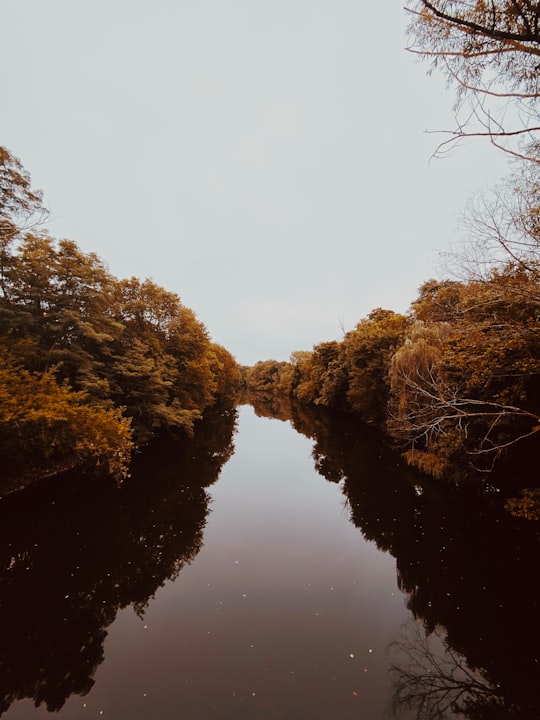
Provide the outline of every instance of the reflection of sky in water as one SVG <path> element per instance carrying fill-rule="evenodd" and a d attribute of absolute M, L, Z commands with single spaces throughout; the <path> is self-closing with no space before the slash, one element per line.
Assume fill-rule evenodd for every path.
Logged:
<path fill-rule="evenodd" d="M 160 589 L 141 621 L 130 608 L 119 613 L 105 645 L 105 662 L 97 669 L 95 687 L 87 697 L 70 697 L 61 715 L 66 718 L 96 717 L 137 718 L 280 718 L 376 718 L 384 715 L 388 700 L 387 647 L 408 615 L 402 594 L 397 590 L 394 558 L 380 553 L 350 522 L 340 489 L 315 473 L 311 456 L 312 442 L 293 431 L 288 423 L 256 417 L 251 408 L 242 407 L 235 454 L 225 467 L 218 483 L 210 488 L 213 499 L 204 538 L 204 546 L 192 565 L 183 569 L 177 580 Z M 6 716 L 17 720 L 48 716 L 43 707 L 37 710 L 26 701 L 13 706 Z"/>

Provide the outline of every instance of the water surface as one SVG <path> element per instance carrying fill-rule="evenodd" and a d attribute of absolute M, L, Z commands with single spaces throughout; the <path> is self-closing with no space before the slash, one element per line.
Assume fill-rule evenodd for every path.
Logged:
<path fill-rule="evenodd" d="M 412 702 L 402 717 L 416 717 L 419 697 L 428 697 L 423 717 L 454 717 L 455 703 L 469 702 L 474 718 L 538 718 L 535 688 L 539 679 L 536 574 L 539 541 L 530 525 L 517 523 L 473 498 L 441 493 L 406 469 L 376 434 L 347 419 L 308 409 L 261 405 L 240 407 L 236 433 L 234 411 L 205 421 L 191 443 L 158 442 L 136 462 L 132 478 L 119 488 L 106 480 L 64 477 L 7 497 L 0 502 L 0 701 L 8 720 L 57 717 L 63 720 L 98 717 L 136 720 L 144 718 L 315 720 L 331 718 L 376 720 L 389 717 L 392 693 Z"/>

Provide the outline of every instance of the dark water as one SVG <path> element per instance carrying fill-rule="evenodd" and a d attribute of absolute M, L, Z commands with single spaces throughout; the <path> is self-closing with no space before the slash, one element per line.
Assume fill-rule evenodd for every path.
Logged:
<path fill-rule="evenodd" d="M 403 718 L 452 718 L 460 708 L 470 720 L 539 719 L 539 544 L 535 525 L 515 521 L 477 496 L 438 491 L 402 466 L 397 457 L 386 450 L 378 435 L 349 420 L 305 409 L 259 403 L 241 408 L 236 432 L 236 413 L 208 419 L 190 444 L 160 442 L 138 461 L 131 479 L 122 486 L 76 477 L 59 478 L 0 500 L 0 709 L 8 719 L 53 718 L 177 719 L 365 719 L 390 718 L 392 700 L 403 700 Z"/>

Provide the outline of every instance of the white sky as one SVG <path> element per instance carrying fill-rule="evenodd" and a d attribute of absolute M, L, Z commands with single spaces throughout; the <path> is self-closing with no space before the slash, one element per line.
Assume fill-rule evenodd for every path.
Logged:
<path fill-rule="evenodd" d="M 444 161 L 429 161 L 439 138 L 424 131 L 452 127 L 453 92 L 405 50 L 407 18 L 400 1 L 306 0 L 0 0 L 0 142 L 20 158 L 44 194 L 53 219 L 47 224 L 52 236 L 74 239 L 84 251 L 96 251 L 117 277 L 147 277 L 179 295 L 206 325 L 213 339 L 228 348 L 244 365 L 268 358 L 287 359 L 290 353 L 341 336 L 376 306 L 405 312 L 421 283 L 437 274 L 437 254 L 455 238 L 457 217 L 471 191 L 494 181 L 505 171 L 505 158 L 480 143 L 460 148 Z"/>

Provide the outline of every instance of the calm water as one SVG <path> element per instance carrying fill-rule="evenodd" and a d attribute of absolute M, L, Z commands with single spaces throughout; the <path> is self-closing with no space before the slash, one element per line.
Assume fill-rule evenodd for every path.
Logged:
<path fill-rule="evenodd" d="M 509 521 L 506 516 L 458 498 L 434 494 L 385 450 L 377 436 L 347 421 L 311 411 L 264 406 L 240 408 L 236 433 L 234 413 L 209 421 L 191 444 L 171 446 L 163 442 L 139 460 L 132 477 L 122 488 L 64 477 L 0 501 L 1 584 L 0 589 L 0 700 L 7 719 L 59 718 L 172 719 L 366 719 L 389 718 L 392 693 L 429 696 L 423 717 L 432 717 L 451 700 L 469 699 L 476 707 L 474 718 L 537 718 L 538 644 L 538 540 L 531 527 Z M 402 717 L 417 717 L 415 704 Z"/>

